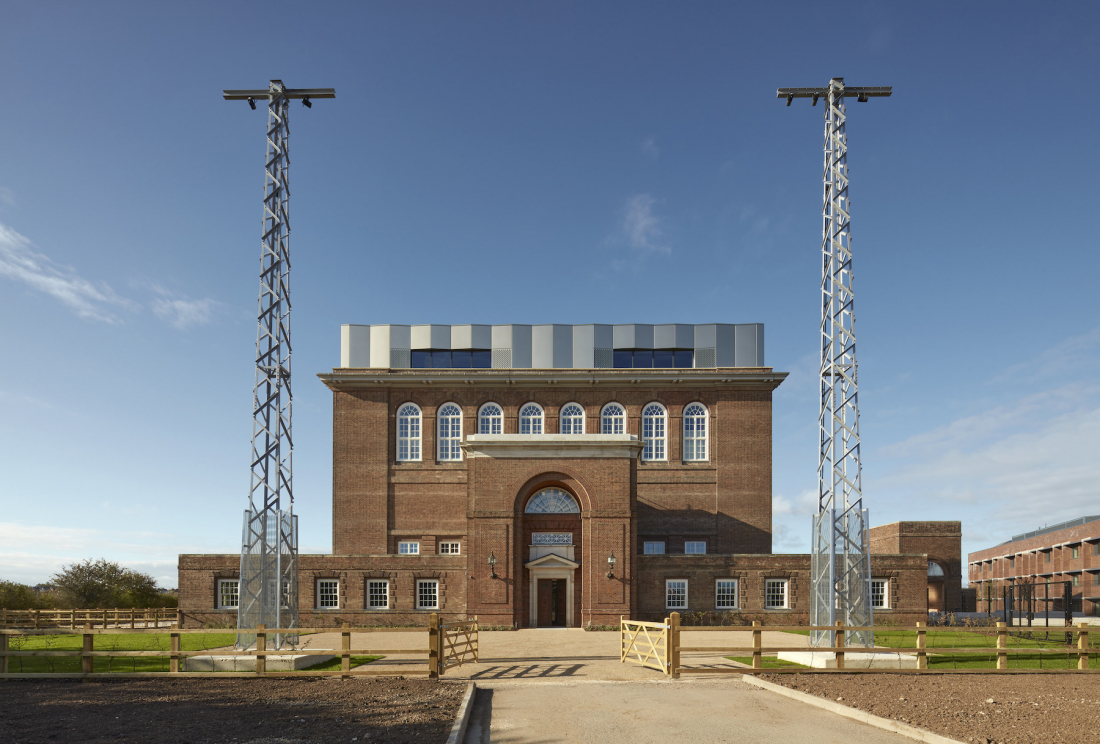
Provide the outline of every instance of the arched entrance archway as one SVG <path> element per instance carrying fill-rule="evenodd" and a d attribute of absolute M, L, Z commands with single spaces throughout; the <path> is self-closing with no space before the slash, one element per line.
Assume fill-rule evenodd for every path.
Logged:
<path fill-rule="evenodd" d="M 521 613 L 526 627 L 573 627 L 580 624 L 581 576 L 576 569 L 580 566 L 581 518 L 579 501 L 573 493 L 558 485 L 542 487 L 528 498 L 521 512 L 522 522 L 519 563 L 524 566 L 524 585 L 527 590 L 516 597 L 525 605 Z"/>

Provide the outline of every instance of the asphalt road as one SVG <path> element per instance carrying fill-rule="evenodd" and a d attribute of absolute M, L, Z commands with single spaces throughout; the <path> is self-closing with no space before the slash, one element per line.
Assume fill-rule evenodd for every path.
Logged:
<path fill-rule="evenodd" d="M 718 682 L 680 680 L 676 681 L 628 682 L 530 681 L 478 683 L 477 697 L 465 740 L 466 744 L 550 744 L 559 742 L 607 744 L 626 742 L 633 744 L 667 744 L 674 741 L 730 743 L 782 742 L 786 744 L 897 744 L 911 740 L 731 679 Z"/>

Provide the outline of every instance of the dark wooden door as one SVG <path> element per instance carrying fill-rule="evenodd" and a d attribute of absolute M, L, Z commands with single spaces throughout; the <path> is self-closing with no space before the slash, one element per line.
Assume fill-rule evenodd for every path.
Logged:
<path fill-rule="evenodd" d="M 567 584 L 567 580 L 554 580 L 552 592 L 553 610 L 552 625 L 564 628 L 567 624 L 566 617 L 566 604 Z"/>
<path fill-rule="evenodd" d="M 537 589 L 537 627 L 548 627 L 552 625 L 553 611 L 553 580 L 543 579 L 539 579 Z"/>

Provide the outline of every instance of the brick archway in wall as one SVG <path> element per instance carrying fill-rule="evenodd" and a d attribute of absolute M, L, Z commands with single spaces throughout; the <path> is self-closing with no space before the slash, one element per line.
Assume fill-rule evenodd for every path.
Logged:
<path fill-rule="evenodd" d="M 537 617 L 533 618 L 530 598 L 533 587 L 539 602 L 545 602 L 548 598 L 539 596 L 539 589 L 544 595 L 548 593 L 546 587 L 531 586 L 531 571 L 524 566 L 531 560 L 532 535 L 537 532 L 568 533 L 572 535 L 574 561 L 583 565 L 583 513 L 590 511 L 590 501 L 584 488 L 576 479 L 565 473 L 555 472 L 541 474 L 527 480 L 517 493 L 515 504 L 515 565 L 519 573 L 514 609 L 518 625 L 522 628 L 537 627 Z M 577 503 L 582 513 L 560 514 L 527 514 L 525 510 L 530 499 L 537 493 L 546 488 L 557 488 L 569 494 Z M 583 590 L 582 570 L 572 570 L 572 601 L 568 603 L 572 608 L 571 616 L 565 626 L 580 627 Z"/>

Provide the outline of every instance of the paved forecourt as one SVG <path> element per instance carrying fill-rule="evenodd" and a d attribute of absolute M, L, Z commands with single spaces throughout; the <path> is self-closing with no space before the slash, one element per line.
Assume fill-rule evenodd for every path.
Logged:
<path fill-rule="evenodd" d="M 649 682 L 517 681 L 477 682 L 478 692 L 465 740 L 466 744 L 549 744 L 555 742 L 604 744 L 618 742 L 665 744 L 675 741 L 754 743 L 770 741 L 788 744 L 898 744 L 913 740 L 863 724 L 744 683 L 738 678 L 720 681 L 696 680 L 686 683 L 661 680 Z"/>

